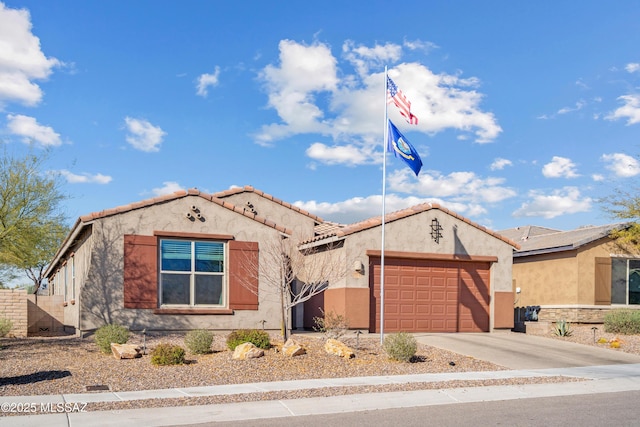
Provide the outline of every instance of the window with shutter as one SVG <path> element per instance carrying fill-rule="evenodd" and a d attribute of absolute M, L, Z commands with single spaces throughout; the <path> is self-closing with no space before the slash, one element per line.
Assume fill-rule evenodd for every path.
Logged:
<path fill-rule="evenodd" d="M 160 307 L 160 311 L 173 312 L 179 310 L 198 308 L 224 309 L 228 298 L 228 310 L 258 310 L 258 242 L 251 242 L 181 239 L 177 237 L 166 238 L 155 236 L 124 235 L 124 308 L 155 309 Z"/>

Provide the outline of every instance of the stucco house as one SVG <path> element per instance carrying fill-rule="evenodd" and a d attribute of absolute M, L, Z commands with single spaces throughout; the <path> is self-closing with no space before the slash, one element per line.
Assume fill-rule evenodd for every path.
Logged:
<path fill-rule="evenodd" d="M 519 243 L 520 247 L 513 255 L 513 289 L 516 294 L 516 307 L 540 306 L 538 317 L 540 321 L 566 320 L 571 322 L 602 323 L 606 312 L 613 308 L 640 308 L 640 283 L 638 279 L 640 271 L 640 255 L 618 245 L 610 236 L 612 231 L 626 226 L 625 222 L 598 226 L 583 227 L 568 231 L 532 226 L 525 226 L 499 231 L 500 234 Z"/>
<path fill-rule="evenodd" d="M 212 194 L 191 189 L 83 216 L 78 219 L 46 271 L 50 294 L 63 296 L 65 327 L 79 334 L 107 323 L 120 323 L 134 330 L 187 330 L 199 328 L 222 330 L 262 327 L 273 330 L 281 328 L 279 303 L 265 297 L 264 283 L 255 271 L 249 271 L 247 266 L 267 262 L 262 249 L 271 239 L 297 239 L 302 250 L 322 249 L 310 252 L 321 255 L 323 250 L 342 251 L 344 279 L 329 284 L 325 292 L 295 308 L 292 324 L 294 328 L 311 328 L 312 315 L 322 311 L 345 315 L 351 327 L 375 332 L 379 331 L 380 301 L 381 217 L 349 225 L 331 223 L 252 187 L 247 186 Z M 489 331 L 513 326 L 512 254 L 516 243 L 436 204 L 425 204 L 385 215 L 385 331 Z M 250 292 L 245 283 L 253 281 L 257 292 Z"/>

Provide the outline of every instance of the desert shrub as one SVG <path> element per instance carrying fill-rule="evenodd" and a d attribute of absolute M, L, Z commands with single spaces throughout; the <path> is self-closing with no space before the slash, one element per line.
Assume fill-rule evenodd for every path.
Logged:
<path fill-rule="evenodd" d="M 111 343 L 124 344 L 129 340 L 129 331 L 126 327 L 116 324 L 109 324 L 103 326 L 96 330 L 95 336 L 94 338 L 97 345 L 102 352 L 106 354 L 111 353 Z"/>
<path fill-rule="evenodd" d="M 0 318 L 0 338 L 5 336 L 10 332 L 13 327 L 13 323 L 10 319 L 6 318 Z"/>
<path fill-rule="evenodd" d="M 404 362 L 410 362 L 417 350 L 417 342 L 413 336 L 408 333 L 401 332 L 397 333 L 391 334 L 384 338 L 383 348 L 387 355 L 392 359 Z"/>
<path fill-rule="evenodd" d="M 214 337 L 213 333 L 207 330 L 199 329 L 197 330 L 193 330 L 188 332 L 185 337 L 185 344 L 188 350 L 193 354 L 205 354 L 211 352 L 211 347 Z"/>
<path fill-rule="evenodd" d="M 241 344 L 247 342 L 253 343 L 257 348 L 266 349 L 270 348 L 270 338 L 268 333 L 262 330 L 250 329 L 242 329 L 231 332 L 228 336 L 226 342 L 227 345 L 230 350 L 235 350 L 236 347 Z"/>
<path fill-rule="evenodd" d="M 348 331 L 349 327 L 348 319 L 343 315 L 337 314 L 333 311 L 326 313 L 321 309 L 323 317 L 314 317 L 313 320 L 315 325 L 313 328 L 315 331 L 323 333 L 327 339 L 339 339 Z"/>
<path fill-rule="evenodd" d="M 604 327 L 606 332 L 625 334 L 629 335 L 634 334 L 640 334 L 640 310 L 620 309 L 614 309 L 605 314 L 604 319 Z"/>
<path fill-rule="evenodd" d="M 571 328 L 570 323 L 565 320 L 560 320 L 555 323 L 553 331 L 555 335 L 562 337 L 568 337 L 572 335 L 572 331 Z"/>
<path fill-rule="evenodd" d="M 185 350 L 180 346 L 167 343 L 159 343 L 154 349 L 151 354 L 151 364 L 158 365 L 164 366 L 169 365 L 176 365 L 183 364 L 185 360 Z"/>

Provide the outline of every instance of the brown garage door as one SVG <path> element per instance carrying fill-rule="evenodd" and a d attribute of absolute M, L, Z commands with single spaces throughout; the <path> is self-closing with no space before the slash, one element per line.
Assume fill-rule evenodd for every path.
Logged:
<path fill-rule="evenodd" d="M 385 332 L 489 332 L 489 272 L 490 264 L 486 262 L 465 262 L 391 258 L 385 257 Z M 380 258 L 371 257 L 370 276 L 371 306 L 370 332 L 379 332 L 380 316 Z"/>

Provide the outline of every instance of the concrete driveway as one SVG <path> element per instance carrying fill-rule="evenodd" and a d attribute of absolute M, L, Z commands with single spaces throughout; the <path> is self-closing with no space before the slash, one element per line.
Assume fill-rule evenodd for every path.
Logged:
<path fill-rule="evenodd" d="M 609 349 L 561 341 L 559 340 L 521 333 L 505 332 L 495 332 L 491 333 L 458 333 L 442 334 L 420 333 L 413 334 L 418 342 L 435 347 L 494 363 L 510 369 L 537 369 L 575 367 L 640 363 L 640 356 Z"/>

